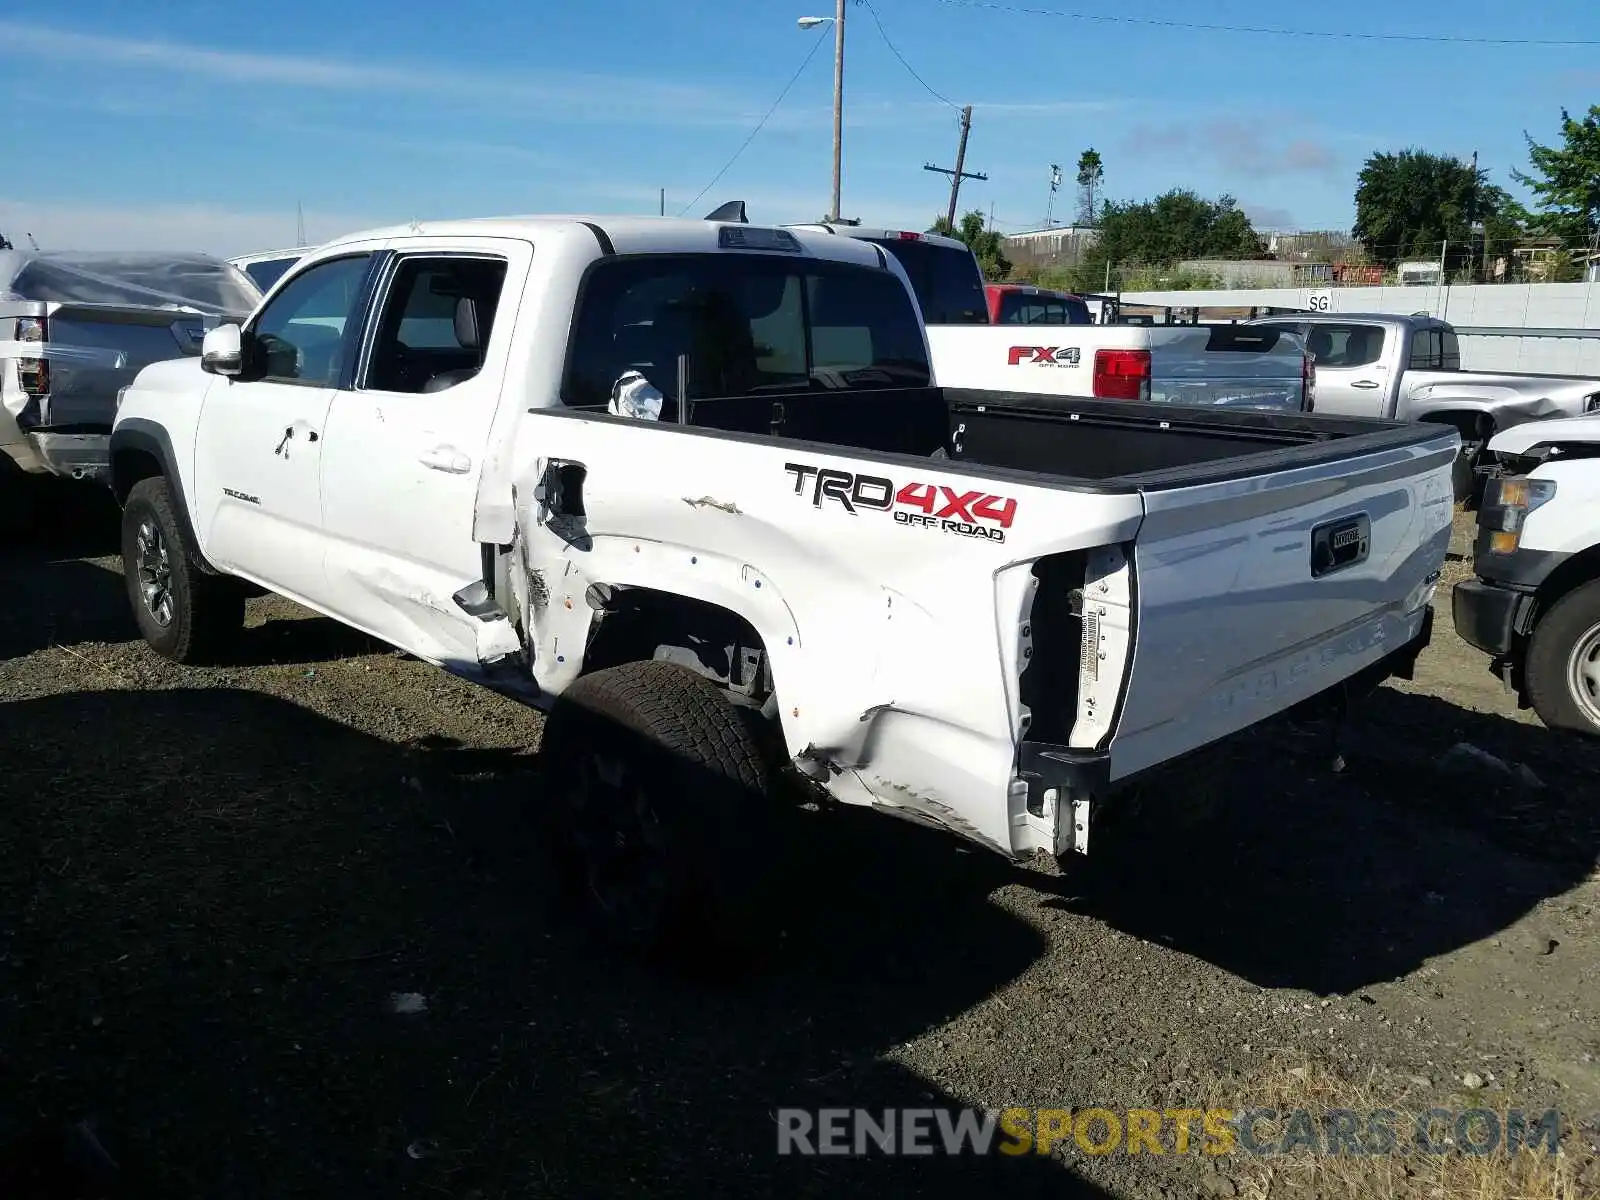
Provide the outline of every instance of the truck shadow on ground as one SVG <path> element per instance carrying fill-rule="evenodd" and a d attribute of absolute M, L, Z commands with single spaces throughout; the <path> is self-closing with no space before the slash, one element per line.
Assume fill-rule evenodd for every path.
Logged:
<path fill-rule="evenodd" d="M 1343 738 L 1348 770 L 1335 775 L 1322 731 L 1298 740 L 1279 726 L 1250 732 L 1224 747 L 1189 783 L 1152 788 L 1138 811 L 1101 839 L 1083 865 L 1084 898 L 1046 901 L 1088 913 L 1140 937 L 1204 958 L 1260 985 L 1343 995 L 1415 970 L 1429 958 L 1496 934 L 1541 902 L 1582 883 L 1600 859 L 1600 749 L 1546 729 L 1464 709 L 1432 697 L 1382 688 L 1366 702 Z M 1471 763 L 1453 771 L 1446 754 L 1461 741 L 1532 768 L 1547 787 L 1530 791 L 1511 774 Z"/>
<path fill-rule="evenodd" d="M 1013 874 L 983 853 L 869 813 L 848 829 L 818 819 L 798 826 L 788 854 L 796 902 L 771 934 L 780 949 L 768 971 L 740 984 L 700 987 L 627 966 L 551 914 L 529 808 L 538 798 L 534 755 L 459 750 L 440 740 L 396 747 L 267 695 L 234 689 L 82 692 L 4 705 L 11 761 L 0 783 L 0 1048 L 0 1143 L 31 1118 L 58 1123 L 92 1115 L 131 1196 L 448 1195 L 1109 1195 L 1049 1158 L 778 1158 L 774 1111 L 783 1106 L 941 1107 L 955 1102 L 935 1084 L 878 1057 L 965 1010 L 1027 968 L 1043 949 L 1039 933 L 983 900 Z M 425 1012 L 394 1012 L 394 995 L 422 996 Z"/>

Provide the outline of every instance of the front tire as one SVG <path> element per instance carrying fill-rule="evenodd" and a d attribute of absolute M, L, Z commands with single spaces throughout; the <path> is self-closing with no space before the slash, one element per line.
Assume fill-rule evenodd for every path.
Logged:
<path fill-rule="evenodd" d="M 558 697 L 546 721 L 541 752 L 543 804 L 561 882 L 603 939 L 626 952 L 658 964 L 694 970 L 736 968 L 747 964 L 762 937 L 758 898 L 765 851 L 759 832 L 770 809 L 768 765 L 755 735 L 734 703 L 710 680 L 680 665 L 651 660 L 626 663 L 581 676 Z"/>
<path fill-rule="evenodd" d="M 168 483 L 158 475 L 136 483 L 124 505 L 121 534 L 123 569 L 130 602 L 141 635 L 155 651 L 172 661 L 185 664 L 214 663 L 237 637 L 244 620 L 244 594 L 231 579 L 206 573 L 178 515 Z"/>
<path fill-rule="evenodd" d="M 1537 624 L 1529 644 L 1526 666 L 1526 680 L 1531 704 L 1546 727 L 1600 737 L 1600 579 L 1581 586 L 1561 599 Z"/>

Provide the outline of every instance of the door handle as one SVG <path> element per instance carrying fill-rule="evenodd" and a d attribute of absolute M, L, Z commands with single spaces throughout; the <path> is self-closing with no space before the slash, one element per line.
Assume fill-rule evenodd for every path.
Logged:
<path fill-rule="evenodd" d="M 308 442 L 314 443 L 319 440 L 319 434 L 304 421 L 298 421 L 291 425 L 286 427 L 282 437 L 274 450 L 274 454 L 287 458 L 288 454 L 286 447 L 299 431 L 303 431 Z"/>
<path fill-rule="evenodd" d="M 1377 382 L 1369 380 L 1354 381 L 1351 386 L 1360 389 L 1375 389 L 1380 386 Z"/>
<path fill-rule="evenodd" d="M 446 446 L 437 446 L 423 452 L 417 461 L 428 468 L 454 474 L 464 474 L 471 469 L 471 461 L 469 457 L 454 447 Z"/>

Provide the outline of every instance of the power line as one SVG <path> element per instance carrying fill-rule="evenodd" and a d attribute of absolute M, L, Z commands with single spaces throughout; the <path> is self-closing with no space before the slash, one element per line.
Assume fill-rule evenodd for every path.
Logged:
<path fill-rule="evenodd" d="M 859 0 L 868 10 L 886 46 L 918 83 L 936 99 L 948 106 L 959 111 L 959 106 L 931 86 L 911 65 L 890 39 L 877 12 L 869 0 Z"/>
<path fill-rule="evenodd" d="M 1403 34 L 1349 31 L 1311 30 L 1278 27 L 1226 25 L 1153 18 L 1041 9 L 987 0 L 938 0 L 949 6 L 990 10 L 1017 14 L 1116 24 L 1151 26 L 1193 31 L 1236 33 L 1334 40 L 1489 45 L 1504 46 L 1583 47 L 1600 45 L 1600 39 L 1542 39 L 1465 36 L 1442 34 Z"/>
<path fill-rule="evenodd" d="M 772 117 L 787 95 L 803 74 L 825 40 L 819 34 L 799 67 L 762 118 L 730 158 L 703 189 L 676 214 L 681 216 L 697 204 L 700 200 L 723 176 L 734 164 Z"/>

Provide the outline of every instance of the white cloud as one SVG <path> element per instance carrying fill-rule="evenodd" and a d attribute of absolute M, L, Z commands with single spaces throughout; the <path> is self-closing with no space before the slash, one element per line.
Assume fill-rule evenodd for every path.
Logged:
<path fill-rule="evenodd" d="M 443 69 L 436 64 L 372 63 L 294 55 L 250 53 L 163 40 L 108 37 L 0 19 L 0 55 L 39 60 L 121 66 L 175 76 L 195 77 L 230 85 L 251 85 L 351 93 L 415 93 L 423 89 L 433 101 L 448 99 L 540 106 L 548 112 L 559 110 L 563 116 L 621 120 L 631 123 L 694 120 L 698 123 L 737 124 L 755 115 L 730 106 L 730 98 L 719 90 L 654 80 L 649 74 L 614 76 L 573 72 L 541 72 L 511 79 L 475 71 Z"/>
<path fill-rule="evenodd" d="M 281 212 L 237 210 L 211 205 L 155 205 L 135 207 L 73 203 L 40 203 L 0 199 L 0 229 L 18 248 L 27 248 L 30 233 L 41 248 L 68 250 L 185 250 L 232 256 L 259 250 L 285 248 L 296 244 L 296 212 L 291 208 Z M 304 215 L 308 239 L 314 243 L 359 230 L 410 218 L 411 214 L 355 215 L 309 212 Z"/>
<path fill-rule="evenodd" d="M 513 78 L 430 63 L 353 61 L 302 55 L 243 52 L 168 40 L 115 37 L 0 19 L 0 57 L 98 65 L 240 87 L 274 88 L 342 94 L 413 94 L 424 88 L 431 100 L 514 105 L 569 120 L 609 121 L 621 124 L 682 124 L 751 127 L 768 106 L 765 97 L 745 88 L 740 96 L 723 88 L 662 81 L 650 72 L 622 75 L 542 70 Z M 845 120 L 850 129 L 891 128 L 955 120 L 953 108 L 930 100 L 900 100 L 862 95 L 846 101 Z M 975 125 L 993 116 L 1019 120 L 1086 114 L 1127 107 L 1129 102 L 1103 98 L 1041 101 L 988 101 L 974 104 Z M 773 113 L 768 130 L 825 129 L 831 122 L 831 107 L 790 104 Z M 128 103 L 113 95 L 97 98 L 96 105 L 110 111 L 122 104 L 143 111 L 153 104 L 148 98 Z"/>
<path fill-rule="evenodd" d="M 0 198 L 0 230 L 19 248 L 27 248 L 30 233 L 41 248 L 65 250 L 121 250 L 198 251 L 229 257 L 254 251 L 286 248 L 296 244 L 296 212 L 292 207 L 281 211 L 237 209 L 214 205 L 153 205 L 138 207 L 83 203 L 30 202 Z M 728 186 L 709 193 L 684 215 L 698 218 L 729 199 L 745 199 L 750 220 L 758 225 L 817 221 L 829 204 L 826 192 L 764 191 Z M 645 185 L 575 182 L 567 192 L 550 197 L 547 212 L 650 215 L 658 212 L 659 192 Z M 307 239 L 312 245 L 361 230 L 419 219 L 506 215 L 486 212 L 305 212 Z M 872 226 L 924 230 L 942 206 L 932 194 L 927 204 L 868 198 L 858 200 L 845 190 L 844 211 Z M 667 214 L 676 216 L 693 191 L 668 189 Z"/>

